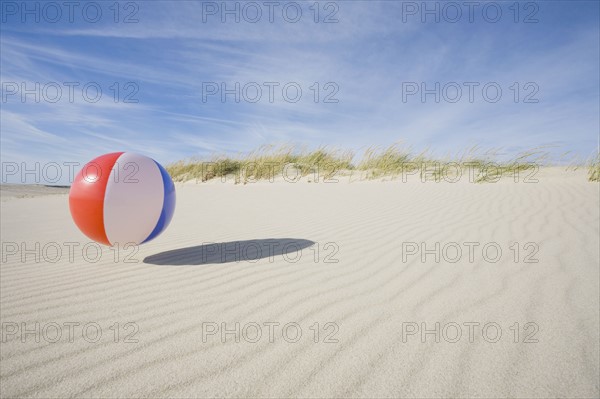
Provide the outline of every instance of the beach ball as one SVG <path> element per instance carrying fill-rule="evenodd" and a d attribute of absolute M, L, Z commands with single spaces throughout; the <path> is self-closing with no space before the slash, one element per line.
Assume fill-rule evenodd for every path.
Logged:
<path fill-rule="evenodd" d="M 100 156 L 87 163 L 77 174 L 70 189 L 69 196 L 69 206 L 73 220 L 82 233 L 96 242 L 107 245 L 143 244 L 158 236 L 169 224 L 174 213 L 176 198 L 174 183 L 166 170 L 157 162 L 147 156 L 128 152 L 116 152 Z"/>

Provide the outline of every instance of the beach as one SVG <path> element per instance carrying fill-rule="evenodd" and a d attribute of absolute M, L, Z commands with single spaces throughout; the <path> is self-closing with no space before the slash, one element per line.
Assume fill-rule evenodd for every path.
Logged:
<path fill-rule="evenodd" d="M 536 397 L 590 398 L 599 396 L 600 288 L 600 195 L 598 183 L 588 182 L 586 172 L 543 167 L 533 183 L 506 177 L 494 183 L 473 183 L 464 178 L 454 183 L 397 179 L 353 180 L 342 176 L 334 183 L 278 180 L 241 184 L 215 179 L 205 183 L 176 183 L 177 203 L 174 218 L 164 233 L 144 246 L 111 248 L 94 244 L 75 227 L 69 212 L 67 193 L 13 187 L 1 202 L 2 263 L 0 269 L 2 339 L 0 371 L 2 397 L 214 397 L 259 398 Z"/>

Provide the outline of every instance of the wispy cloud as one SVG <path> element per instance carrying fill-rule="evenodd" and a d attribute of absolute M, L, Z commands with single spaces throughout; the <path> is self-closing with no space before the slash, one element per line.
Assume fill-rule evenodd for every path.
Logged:
<path fill-rule="evenodd" d="M 202 2 L 140 2 L 136 24 L 115 23 L 108 17 L 96 24 L 84 23 L 35 24 L 13 19 L 2 25 L 2 83 L 5 96 L 6 83 L 15 82 L 30 90 L 36 83 L 93 82 L 103 88 L 102 98 L 96 102 L 84 101 L 78 87 L 74 101 L 34 102 L 29 94 L 23 103 L 20 87 L 2 103 L 2 160 L 49 159 L 85 161 L 99 153 L 123 149 L 144 152 L 164 162 L 214 152 L 235 152 L 274 142 L 294 142 L 310 145 L 328 144 L 355 148 L 404 140 L 419 147 L 431 146 L 442 151 L 459 150 L 474 143 L 489 147 L 516 148 L 562 142 L 566 148 L 586 156 L 597 144 L 599 127 L 599 49 L 598 3 L 589 2 L 576 7 L 566 2 L 541 3 L 538 24 L 513 23 L 510 13 L 499 23 L 476 21 L 421 23 L 418 17 L 402 23 L 402 3 L 383 1 L 335 2 L 337 23 L 323 24 L 326 3 L 320 3 L 319 23 L 315 23 L 311 3 L 302 3 L 303 18 L 296 23 L 286 22 L 279 13 L 271 24 L 264 15 L 259 23 L 221 21 L 220 15 L 209 15 L 203 23 Z M 424 103 L 419 94 L 406 98 L 402 86 L 409 81 L 430 88 L 456 81 L 463 89 L 462 99 L 455 104 L 428 94 Z M 221 102 L 221 84 L 231 90 L 238 82 L 241 88 L 255 81 L 263 91 L 259 101 L 236 100 L 232 93 Z M 493 81 L 502 88 L 502 99 L 495 103 L 484 101 L 481 86 Z M 298 102 L 284 101 L 281 88 L 290 82 L 302 88 L 302 97 Z M 470 103 L 464 82 L 479 82 L 474 101 Z M 267 82 L 277 82 L 274 101 L 270 103 Z M 523 103 L 523 98 L 534 90 L 538 103 Z M 219 93 L 207 95 L 207 83 L 219 86 Z M 123 102 L 127 94 L 138 102 Z M 338 102 L 323 102 L 327 95 Z M 515 86 L 520 97 L 515 103 Z"/>

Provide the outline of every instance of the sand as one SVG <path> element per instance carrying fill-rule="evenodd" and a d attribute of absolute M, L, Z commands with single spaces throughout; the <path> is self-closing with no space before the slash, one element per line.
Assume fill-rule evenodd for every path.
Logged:
<path fill-rule="evenodd" d="M 61 194 L 69 193 L 69 187 L 65 186 L 58 186 L 35 184 L 30 184 L 26 185 L 20 184 L 0 184 L 0 200 L 4 201 L 15 198 L 24 198 L 48 195 Z"/>
<path fill-rule="evenodd" d="M 538 183 L 516 183 L 509 179 L 489 184 L 382 181 L 323 183 L 258 182 L 245 185 L 219 182 L 177 184 L 177 213 L 167 231 L 147 245 L 115 251 L 103 246 L 99 260 L 94 259 L 96 249 L 71 222 L 66 194 L 40 196 L 23 187 L 30 197 L 4 196 L 1 204 L 2 220 L 1 306 L 0 397 L 306 397 L 599 397 L 599 217 L 600 201 L 599 184 L 587 182 L 584 171 L 568 172 L 551 169 L 541 171 Z"/>

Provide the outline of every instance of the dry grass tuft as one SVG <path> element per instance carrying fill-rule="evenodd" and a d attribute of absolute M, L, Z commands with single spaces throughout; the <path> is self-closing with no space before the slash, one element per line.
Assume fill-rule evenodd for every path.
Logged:
<path fill-rule="evenodd" d="M 268 179 L 271 180 L 278 176 L 299 177 L 309 176 L 308 181 L 323 181 L 332 178 L 339 172 L 357 172 L 367 179 L 390 177 L 394 178 L 401 174 L 420 174 L 421 179 L 440 181 L 442 177 L 452 179 L 453 170 L 469 168 L 474 174 L 475 182 L 493 182 L 504 176 L 517 176 L 522 172 L 551 164 L 548 147 L 540 147 L 519 153 L 508 159 L 501 149 L 484 150 L 478 146 L 474 146 L 456 154 L 451 154 L 441 157 L 435 156 L 427 149 L 419 152 L 398 143 L 387 147 L 370 147 L 365 150 L 358 162 L 354 162 L 355 154 L 351 151 L 346 151 L 334 148 L 322 147 L 312 150 L 292 145 L 264 146 L 248 153 L 241 153 L 234 156 L 222 154 L 213 156 L 204 160 L 196 158 L 177 162 L 167 166 L 167 170 L 175 181 L 195 180 L 202 183 L 215 178 L 229 179 L 233 178 L 236 184 Z M 590 181 L 600 181 L 600 156 L 596 155 L 588 164 Z M 576 170 L 587 163 L 572 160 L 571 165 L 566 168 Z M 571 154 L 567 152 L 560 158 L 564 161 Z"/>
<path fill-rule="evenodd" d="M 600 153 L 597 153 L 595 157 L 590 160 L 588 166 L 588 180 L 592 182 L 600 182 Z"/>
<path fill-rule="evenodd" d="M 272 179 L 276 176 L 284 173 L 292 178 L 298 174 L 302 176 L 312 174 L 326 178 L 341 170 L 348 170 L 353 168 L 352 162 L 353 152 L 344 151 L 322 147 L 312 151 L 305 150 L 289 145 L 283 146 L 264 146 L 251 152 L 233 157 L 222 155 L 213 156 L 207 160 L 192 159 L 185 161 L 180 161 L 167 166 L 167 170 L 175 181 L 185 181 L 195 179 L 202 182 L 219 177 L 226 178 L 232 176 L 237 184 L 264 179 Z"/>

